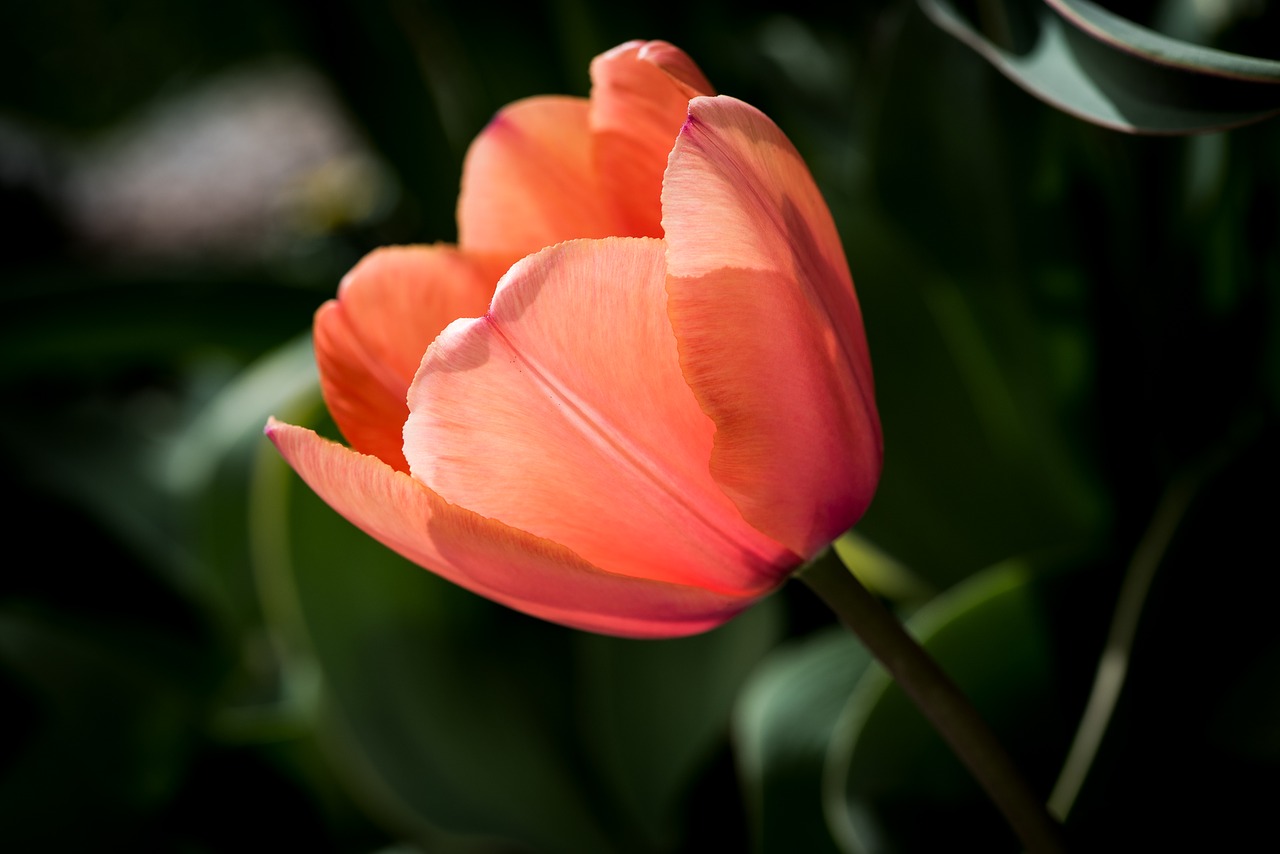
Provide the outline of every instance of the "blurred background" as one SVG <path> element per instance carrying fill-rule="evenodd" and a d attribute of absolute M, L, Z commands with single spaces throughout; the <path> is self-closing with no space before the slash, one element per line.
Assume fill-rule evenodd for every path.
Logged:
<path fill-rule="evenodd" d="M 335 434 L 319 400 L 309 342 L 311 315 L 361 254 L 380 244 L 448 240 L 466 145 L 502 104 L 536 93 L 587 94 L 590 58 L 630 38 L 664 38 L 687 50 L 719 90 L 757 105 L 783 128 L 808 161 L 841 230 L 865 316 L 886 440 L 885 477 L 872 509 L 840 550 L 964 685 L 1044 795 L 1054 791 L 1079 850 L 1230 850 L 1271 829 L 1280 785 L 1280 650 L 1274 612 L 1280 585 L 1274 548 L 1280 382 L 1280 121 L 1190 137 L 1132 137 L 1079 121 L 1029 96 L 905 0 L 835 4 L 538 2 L 503 8 L 428 0 L 59 1 L 0 9 L 0 452 L 10 554 L 0 581 L 0 845 L 7 850 L 442 852 L 813 852 L 1018 851 L 1017 843 L 944 748 L 816 599 L 795 583 L 718 631 L 686 640 L 637 643 L 570 632 L 494 606 L 407 564 L 346 524 L 309 493 L 260 434 L 268 414 Z M 1225 1 L 1194 31 L 1205 43 L 1276 60 L 1277 4 Z M 1128 663 L 1073 784 L 1063 772 L 1109 638 Z M 1109 4 L 1110 9 L 1186 37 L 1189 1 Z"/>

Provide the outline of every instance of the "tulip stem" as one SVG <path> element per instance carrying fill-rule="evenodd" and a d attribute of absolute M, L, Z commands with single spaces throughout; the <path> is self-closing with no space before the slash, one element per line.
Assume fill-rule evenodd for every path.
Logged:
<path fill-rule="evenodd" d="M 822 598 L 895 679 L 967 767 L 1031 854 L 1056 854 L 1067 851 L 1060 825 L 1047 811 L 1042 800 L 1036 797 L 998 740 L 964 694 L 894 616 L 880 603 L 828 549 L 797 576 Z"/>

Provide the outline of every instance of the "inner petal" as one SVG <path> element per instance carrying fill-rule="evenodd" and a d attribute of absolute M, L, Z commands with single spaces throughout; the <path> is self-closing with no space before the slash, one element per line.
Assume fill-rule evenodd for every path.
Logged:
<path fill-rule="evenodd" d="M 711 478 L 708 466 L 715 429 L 684 382 L 666 310 L 664 244 L 660 240 L 615 238 L 569 242 L 522 260 L 503 279 L 485 318 L 451 324 L 429 349 L 410 390 L 404 449 L 412 474 L 449 501 L 569 547 L 590 562 L 612 572 L 736 592 L 763 590 L 777 583 L 799 558 L 750 526 Z"/>
<path fill-rule="evenodd" d="M 473 142 L 466 156 L 457 211 L 460 247 L 466 251 L 504 255 L 509 262 L 566 239 L 607 236 L 622 233 L 614 209 L 600 186 L 592 158 L 592 143 L 588 125 L 589 106 L 586 99 L 557 96 L 540 96 L 518 101 L 502 109 Z"/>
<path fill-rule="evenodd" d="M 689 57 L 669 43 L 632 41 L 600 55 L 591 64 L 592 89 L 590 122 L 597 168 L 603 188 L 618 209 L 625 235 L 662 237 L 661 196 L 663 175 L 671 149 L 686 119 L 690 98 L 713 93 L 709 83 Z"/>
<path fill-rule="evenodd" d="M 475 317 L 484 312 L 505 266 L 491 259 L 461 253 L 449 246 L 386 246 L 369 254 L 344 277 L 337 298 L 324 304 L 315 315 L 314 340 L 322 390 L 330 412 L 353 448 L 378 457 L 397 470 L 408 471 L 401 449 L 403 425 L 408 415 L 405 395 L 428 345 L 447 324 L 460 317 Z"/>

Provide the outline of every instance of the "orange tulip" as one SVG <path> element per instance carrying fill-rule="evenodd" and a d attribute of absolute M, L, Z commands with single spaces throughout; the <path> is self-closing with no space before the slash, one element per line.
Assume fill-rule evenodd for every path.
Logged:
<path fill-rule="evenodd" d="M 713 91 L 693 61 L 670 44 L 631 42 L 595 58 L 591 98 L 536 97 L 507 106 L 481 133 L 466 157 L 458 209 L 460 245 L 381 248 L 360 261 L 315 318 L 315 343 L 325 401 L 353 450 L 273 419 L 266 432 L 303 479 L 340 514 L 398 553 L 481 595 L 547 620 L 604 633 L 641 637 L 677 636 L 712 629 L 766 594 L 860 517 L 874 493 L 881 465 L 881 437 L 861 316 L 837 231 L 807 168 L 785 136 L 759 110 Z"/>

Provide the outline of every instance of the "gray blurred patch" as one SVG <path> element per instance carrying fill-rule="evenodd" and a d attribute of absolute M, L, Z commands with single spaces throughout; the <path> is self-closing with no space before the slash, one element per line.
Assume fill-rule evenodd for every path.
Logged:
<path fill-rule="evenodd" d="M 74 147 L 60 194 L 72 226 L 95 249 L 114 255 L 170 258 L 214 256 L 230 261 L 254 260 L 289 251 L 292 245 L 345 227 L 375 220 L 393 204 L 397 192 L 394 178 L 359 135 L 323 78 L 305 67 L 282 60 L 234 70 L 159 101 L 90 143 Z"/>

